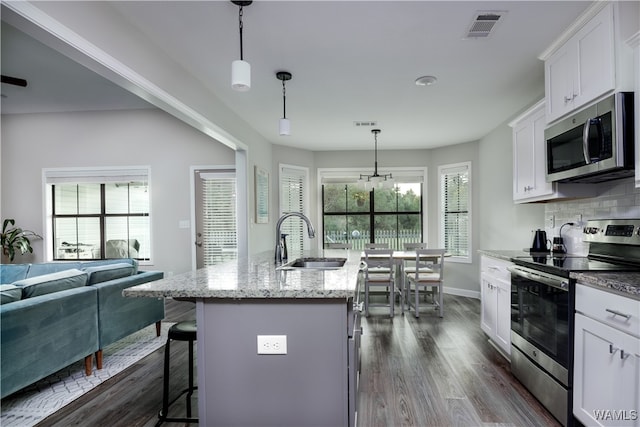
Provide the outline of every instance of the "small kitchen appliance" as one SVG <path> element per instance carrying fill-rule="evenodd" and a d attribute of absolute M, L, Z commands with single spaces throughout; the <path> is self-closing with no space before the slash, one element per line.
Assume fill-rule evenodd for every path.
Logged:
<path fill-rule="evenodd" d="M 562 237 L 554 237 L 553 239 L 552 248 L 551 250 L 554 255 L 562 254 L 566 254 L 566 249 Z"/>
<path fill-rule="evenodd" d="M 618 92 L 591 106 L 586 108 L 551 126 L 545 130 L 547 166 L 546 177 L 547 182 L 567 182 L 594 183 L 633 176 L 635 163 L 634 150 L 634 92 Z"/>
<path fill-rule="evenodd" d="M 550 251 L 548 245 L 549 241 L 547 238 L 546 231 L 539 229 L 534 231 L 534 237 L 531 248 L 530 247 L 530 252 L 537 252 L 546 253 Z"/>
<path fill-rule="evenodd" d="M 569 254 L 539 254 L 533 253 L 510 259 L 515 265 L 508 268 L 511 273 L 511 372 L 564 426 L 575 426 L 572 412 L 573 400 L 573 361 L 575 294 L 576 280 L 570 276 L 574 272 L 640 272 L 640 219 L 611 219 L 607 220 L 589 220 L 583 230 L 583 241 L 589 243 L 588 256 L 576 256 Z M 537 242 L 543 242 L 541 233 Z"/>

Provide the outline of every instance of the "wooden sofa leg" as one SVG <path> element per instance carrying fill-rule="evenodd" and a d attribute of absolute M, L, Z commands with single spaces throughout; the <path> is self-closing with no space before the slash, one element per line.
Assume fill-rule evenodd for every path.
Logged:
<path fill-rule="evenodd" d="M 85 357 L 85 372 L 86 376 L 90 376 L 92 372 L 93 356 L 91 355 L 89 355 Z"/>
<path fill-rule="evenodd" d="M 158 321 L 155 323 L 156 327 L 156 331 L 157 337 L 160 337 L 161 333 L 161 321 Z"/>
<path fill-rule="evenodd" d="M 95 353 L 96 357 L 96 365 L 99 370 L 103 368 L 103 351 L 104 350 L 100 349 Z"/>

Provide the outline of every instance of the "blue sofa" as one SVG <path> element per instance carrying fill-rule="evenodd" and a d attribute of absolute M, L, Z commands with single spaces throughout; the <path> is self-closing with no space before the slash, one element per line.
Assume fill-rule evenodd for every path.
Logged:
<path fill-rule="evenodd" d="M 95 353 L 97 369 L 102 369 L 102 349 L 111 344 L 151 324 L 156 324 L 156 334 L 160 336 L 160 323 L 164 316 L 164 300 L 151 298 L 128 298 L 122 296 L 122 289 L 163 278 L 163 273 L 159 271 L 138 271 L 138 262 L 133 259 L 112 259 L 114 260 L 58 262 L 31 264 L 0 264 L 0 397 L 3 398 L 75 362 L 84 358 L 86 374 L 90 376 Z"/>

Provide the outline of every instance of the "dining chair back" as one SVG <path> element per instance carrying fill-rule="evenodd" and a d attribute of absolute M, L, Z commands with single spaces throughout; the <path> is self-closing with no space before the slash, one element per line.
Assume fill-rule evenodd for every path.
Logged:
<path fill-rule="evenodd" d="M 365 249 L 389 249 L 389 244 L 387 243 L 366 243 L 365 245 Z"/>
<path fill-rule="evenodd" d="M 404 248 L 407 252 L 408 251 L 419 249 L 427 249 L 427 243 L 423 242 L 412 242 L 410 243 L 404 243 Z"/>
<path fill-rule="evenodd" d="M 394 300 L 395 284 L 394 267 L 393 250 L 389 249 L 365 249 L 364 253 L 365 255 L 364 260 L 366 267 L 364 270 L 364 288 L 365 292 L 364 299 L 364 306 L 365 316 L 369 316 L 369 307 L 389 307 L 390 318 L 394 316 Z M 386 299 L 386 303 L 370 303 L 371 291 L 383 289 Z"/>
<path fill-rule="evenodd" d="M 348 250 L 352 249 L 352 244 L 350 243 L 327 243 L 326 246 L 327 249 L 346 249 Z"/>
<path fill-rule="evenodd" d="M 405 272 L 406 294 L 409 295 L 413 290 L 413 298 L 408 298 L 409 310 L 413 305 L 415 316 L 419 318 L 420 310 L 420 291 L 425 292 L 429 291 L 432 299 L 432 305 L 439 310 L 439 316 L 443 318 L 443 294 L 444 272 L 444 261 L 445 249 L 416 249 L 415 271 L 409 272 Z"/>

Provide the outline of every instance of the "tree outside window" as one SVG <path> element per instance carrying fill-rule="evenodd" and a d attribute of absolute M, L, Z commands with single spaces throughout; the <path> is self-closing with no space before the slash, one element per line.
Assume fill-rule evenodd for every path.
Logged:
<path fill-rule="evenodd" d="M 323 211 L 324 243 L 343 243 L 350 242 L 354 249 L 363 249 L 366 243 L 388 243 L 391 248 L 398 250 L 403 248 L 404 243 L 422 241 L 422 185 L 418 183 L 398 183 L 389 188 L 377 188 L 369 191 L 356 184 L 331 184 L 323 184 Z"/>

